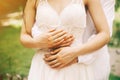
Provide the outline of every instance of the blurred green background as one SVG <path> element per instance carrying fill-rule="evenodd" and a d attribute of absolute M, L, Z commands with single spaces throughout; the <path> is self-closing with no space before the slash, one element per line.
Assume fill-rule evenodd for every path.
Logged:
<path fill-rule="evenodd" d="M 22 23 L 22 12 L 24 8 L 26 0 L 19 0 L 19 4 L 17 1 L 18 0 L 0 0 L 0 80 L 27 80 L 27 77 L 30 66 L 31 61 L 33 54 L 34 56 L 34 51 L 33 49 L 29 49 L 22 46 L 19 40 L 20 35 L 20 31 Z M 111 58 L 111 71 L 110 80 L 120 80 L 120 68 L 119 70 L 120 64 L 120 0 L 116 0 L 115 11 L 116 11 L 115 14 L 116 17 L 115 18 L 113 28 L 113 34 L 110 43 L 108 44 Z"/>

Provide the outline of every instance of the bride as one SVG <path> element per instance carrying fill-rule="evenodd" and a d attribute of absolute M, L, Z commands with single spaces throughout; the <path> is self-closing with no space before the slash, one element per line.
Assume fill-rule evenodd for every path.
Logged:
<path fill-rule="evenodd" d="M 97 49 L 103 48 L 102 47 L 109 42 L 110 38 L 110 34 L 107 22 L 99 0 L 27 0 L 27 1 L 24 14 L 24 25 L 22 26 L 21 35 L 21 41 L 24 46 L 31 48 L 36 48 L 36 52 L 32 60 L 32 62 L 29 74 L 28 80 L 97 80 L 94 75 L 94 70 L 95 66 L 101 68 L 102 68 L 104 75 L 103 74 L 101 80 L 106 80 L 107 75 L 109 75 L 109 68 L 108 70 L 109 65 L 109 61 L 108 54 L 105 54 L 106 50 L 104 48 L 102 51 Z M 94 37 L 93 37 L 87 42 L 83 44 L 82 40 L 86 25 L 86 10 L 89 10 L 90 13 L 94 22 L 97 33 Z M 98 50 L 98 54 L 96 61 L 92 63 L 87 65 L 82 63 L 74 63 L 77 62 L 77 57 L 79 56 L 83 57 L 87 56 L 91 56 L 90 52 L 92 52 L 96 51 L 97 50 Z M 68 63 L 72 62 L 75 64 L 70 64 Z M 98 64 L 97 66 L 94 64 Z M 105 60 L 104 62 L 102 61 Z"/>

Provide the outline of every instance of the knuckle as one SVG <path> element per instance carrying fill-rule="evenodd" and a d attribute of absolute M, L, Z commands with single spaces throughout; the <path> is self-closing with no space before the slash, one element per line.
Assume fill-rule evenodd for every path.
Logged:
<path fill-rule="evenodd" d="M 48 48 L 53 48 L 50 46 L 48 46 Z"/>
<path fill-rule="evenodd" d="M 50 66 L 52 66 L 52 63 L 49 63 Z"/>
<path fill-rule="evenodd" d="M 63 62 L 60 56 L 58 59 L 59 60 L 57 61 L 62 63 Z"/>
<path fill-rule="evenodd" d="M 51 42 L 52 40 L 51 36 L 50 38 L 49 36 L 48 41 Z"/>

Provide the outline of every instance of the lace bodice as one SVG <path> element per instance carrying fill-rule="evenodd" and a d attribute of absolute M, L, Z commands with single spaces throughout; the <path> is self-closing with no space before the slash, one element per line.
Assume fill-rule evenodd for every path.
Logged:
<path fill-rule="evenodd" d="M 37 37 L 39 35 L 43 32 L 45 32 L 49 30 L 50 28 L 55 27 L 58 29 L 62 29 L 73 35 L 75 38 L 74 42 L 73 42 L 72 46 L 75 45 L 81 44 L 82 42 L 82 37 L 84 30 L 86 26 L 86 15 L 84 7 L 82 0 L 72 0 L 71 3 L 70 3 L 62 10 L 60 14 L 57 13 L 50 5 L 47 1 L 48 0 L 43 0 L 42 2 L 41 0 L 38 6 L 36 16 L 36 20 L 35 24 L 32 29 L 32 33 L 33 37 Z"/>

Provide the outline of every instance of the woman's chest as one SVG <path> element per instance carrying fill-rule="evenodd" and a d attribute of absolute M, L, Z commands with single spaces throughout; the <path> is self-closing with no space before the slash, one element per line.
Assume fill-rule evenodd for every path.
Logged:
<path fill-rule="evenodd" d="M 78 4 L 70 4 L 65 7 L 60 13 L 59 15 L 50 5 L 46 4 L 41 4 L 43 5 L 39 5 L 37 8 L 36 17 L 36 22 L 40 24 L 40 23 L 50 25 L 68 25 L 75 24 L 81 26 L 79 25 L 83 26 L 84 23 L 85 25 L 86 19 L 86 14 L 84 9 L 82 5 Z"/>

